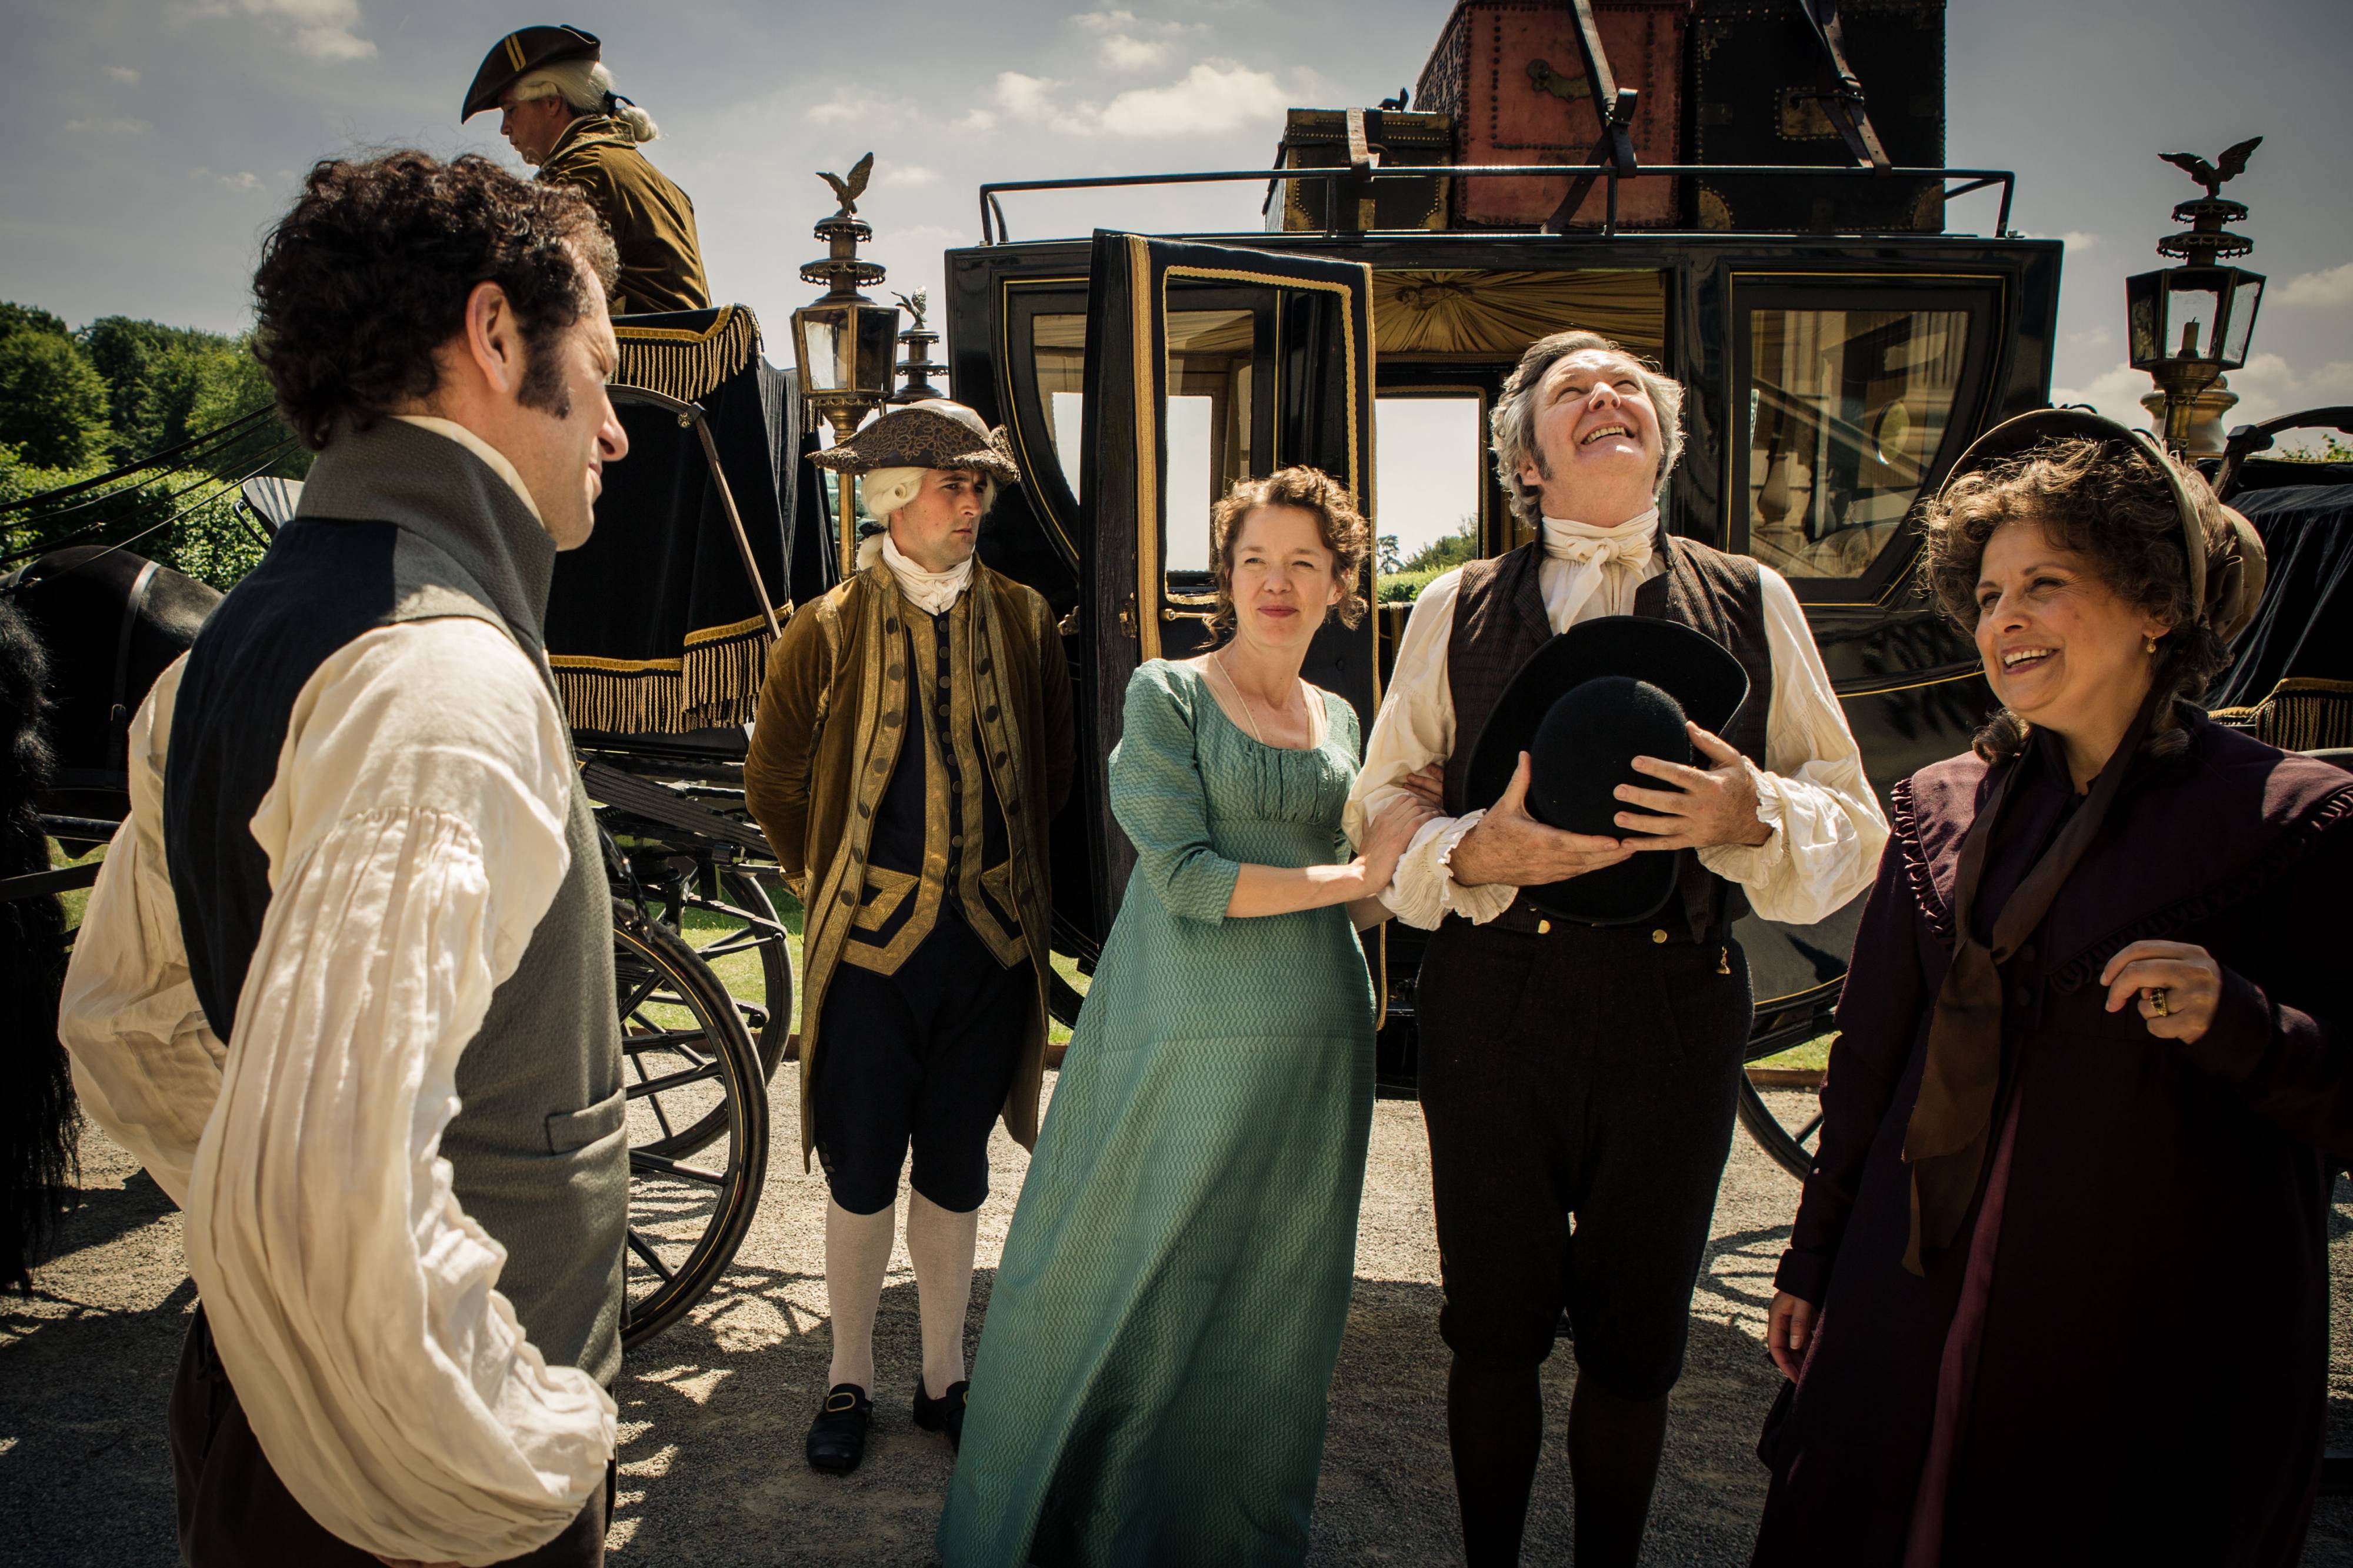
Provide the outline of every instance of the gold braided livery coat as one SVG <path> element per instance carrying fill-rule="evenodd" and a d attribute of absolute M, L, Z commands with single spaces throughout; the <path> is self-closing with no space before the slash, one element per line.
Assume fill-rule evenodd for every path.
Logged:
<path fill-rule="evenodd" d="M 654 167 L 616 120 L 599 113 L 574 119 L 542 163 L 535 176 L 541 183 L 573 185 L 586 194 L 612 234 L 620 263 L 620 278 L 608 309 L 616 314 L 708 309 L 711 303 L 691 203 L 682 189 Z"/>
<path fill-rule="evenodd" d="M 879 561 L 822 597 L 799 606 L 770 654 L 744 773 L 746 801 L 805 908 L 800 1051 L 804 1168 L 815 1146 L 809 1089 L 821 1045 L 818 1026 L 829 981 L 841 962 L 870 880 L 867 858 L 874 820 L 920 702 L 905 628 L 912 616 L 888 567 Z M 1006 817 L 1015 905 L 1036 978 L 1030 1017 L 1004 1118 L 1009 1135 L 1028 1149 L 1036 1141 L 1046 1036 L 1045 977 L 1051 931 L 1050 823 L 1070 794 L 1074 768 L 1072 699 L 1061 641 L 1047 603 L 1038 593 L 976 563 L 965 595 L 976 718 L 986 765 Z"/>

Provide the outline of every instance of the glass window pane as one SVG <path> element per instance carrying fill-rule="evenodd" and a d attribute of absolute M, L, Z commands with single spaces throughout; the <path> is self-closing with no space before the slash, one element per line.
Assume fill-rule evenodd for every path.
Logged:
<path fill-rule="evenodd" d="M 1192 598 L 1209 593 L 1209 509 L 1234 481 L 1251 474 L 1251 376 L 1257 333 L 1257 311 L 1238 310 L 1172 311 L 1167 315 L 1168 397 L 1166 415 L 1168 459 L 1162 562 L 1172 597 Z"/>
<path fill-rule="evenodd" d="M 1080 468 L 1082 437 L 1085 320 L 1083 313 L 1040 314 L 1031 318 L 1031 350 L 1039 397 L 1048 417 L 1050 438 L 1071 495 L 1080 494 Z"/>
<path fill-rule="evenodd" d="M 1865 572 L 1906 515 L 1944 439 L 1964 365 L 1968 339 L 1967 310 L 1823 310 L 1761 309 L 1751 311 L 1752 420 L 1746 489 L 1751 554 L 1791 577 L 1852 578 Z"/>
<path fill-rule="evenodd" d="M 1384 394 L 1375 400 L 1376 491 L 1379 536 L 1377 544 L 1379 596 L 1386 602 L 1409 602 L 1434 575 L 1476 556 L 1486 464 L 1482 399 L 1477 395 Z"/>

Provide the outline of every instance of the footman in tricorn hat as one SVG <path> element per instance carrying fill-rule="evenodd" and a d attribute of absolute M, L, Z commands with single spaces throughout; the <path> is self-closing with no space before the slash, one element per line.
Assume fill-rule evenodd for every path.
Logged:
<path fill-rule="evenodd" d="M 617 91 L 596 36 L 569 26 L 535 26 L 504 36 L 488 52 L 463 100 L 461 121 L 492 109 L 501 110 L 501 131 L 542 183 L 570 185 L 584 191 L 612 235 L 621 264 L 620 279 L 607 304 L 613 315 L 706 309 L 711 305 L 691 201 L 637 149 L 660 134 L 648 111 Z"/>
<path fill-rule="evenodd" d="M 1684 1346 L 1688 1307 L 1728 1145 L 1751 1005 L 1745 959 L 1729 929 L 1743 910 L 1800 924 L 1821 920 L 1866 887 L 1888 830 L 1793 592 L 1768 568 L 1662 531 L 1656 502 L 1681 449 L 1681 387 L 1595 334 L 1571 331 L 1531 345 L 1492 416 L 1496 466 L 1534 542 L 1431 582 L 1415 605 L 1350 808 L 1351 834 L 1430 763 L 1444 764 L 1443 814 L 1422 828 L 1385 899 L 1403 920 L 1434 931 L 1419 981 L 1419 1083 L 1430 1135 L 1445 1300 L 1440 1329 L 1452 1352 L 1447 1415 L 1469 1563 L 1514 1563 L 1544 1424 L 1538 1374 L 1567 1310 L 1580 1370 L 1567 1437 L 1580 1565 L 1635 1563 Z"/>
<path fill-rule="evenodd" d="M 1073 770 L 1072 707 L 1065 655 L 1045 599 L 976 561 L 977 531 L 997 485 L 1020 477 L 1002 441 L 966 406 L 937 399 L 900 407 L 814 460 L 862 476 L 866 505 L 886 528 L 861 546 L 858 574 L 793 616 L 771 655 L 744 773 L 747 801 L 807 910 L 801 1047 L 803 1152 L 816 1151 L 830 1188 L 825 1251 L 834 1347 L 828 1391 L 807 1441 L 813 1468 L 846 1473 L 860 1460 L 872 1406 L 872 1325 L 890 1254 L 900 1173 L 913 1152 L 907 1242 L 920 1292 L 923 1359 L 913 1406 L 917 1425 L 959 1436 L 965 1392 L 963 1345 L 980 1206 L 987 1193 L 987 1138 L 999 1115 L 1024 1147 L 1036 1142 L 1045 1040 L 1044 977 L 1050 955 L 1049 824 L 1068 795 Z"/>

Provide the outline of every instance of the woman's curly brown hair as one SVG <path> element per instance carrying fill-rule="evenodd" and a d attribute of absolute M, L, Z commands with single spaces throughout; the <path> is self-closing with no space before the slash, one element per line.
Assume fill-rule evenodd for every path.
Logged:
<path fill-rule="evenodd" d="M 2175 700 L 2195 701 L 2229 660 L 2224 645 L 2190 603 L 2182 525 L 2172 490 L 2139 448 L 2081 437 L 2052 439 L 1954 480 L 1927 506 L 1920 581 L 1960 629 L 1973 634 L 1979 616 L 1977 595 L 1983 554 L 1993 533 L 2009 521 L 2036 521 L 2053 546 L 2085 556 L 2112 592 L 2173 627 L 2159 639 L 2155 679 Z M 2220 568 L 2231 535 L 2201 475 L 2175 465 L 2203 517 L 2210 579 Z M 1974 749 L 1989 763 L 2016 754 L 2027 734 L 2024 721 L 2004 708 L 1977 734 Z M 2179 741 L 2169 704 L 2159 712 L 2159 731 Z"/>
<path fill-rule="evenodd" d="M 524 182 L 477 154 L 444 163 L 418 151 L 399 151 L 368 161 L 322 160 L 309 172 L 301 198 L 265 240 L 253 286 L 259 310 L 253 349 L 271 383 L 280 411 L 307 447 L 322 449 L 341 418 L 363 426 L 389 411 L 430 395 L 438 380 L 435 352 L 462 329 L 468 298 L 478 284 L 496 283 L 515 312 L 529 355 L 521 396 L 527 405 L 561 412 L 560 366 L 554 348 L 590 306 L 592 285 L 608 296 L 618 274 L 613 242 L 589 202 L 575 189 Z"/>
<path fill-rule="evenodd" d="M 1233 560 L 1242 522 L 1258 508 L 1278 506 L 1299 508 L 1317 517 L 1322 544 L 1334 555 L 1333 578 L 1345 591 L 1334 612 L 1346 626 L 1357 626 L 1368 605 L 1356 586 L 1371 548 L 1370 530 L 1345 487 L 1316 468 L 1297 465 L 1264 477 L 1236 481 L 1212 510 L 1210 538 L 1217 606 L 1209 623 L 1211 629 L 1230 635 L 1236 624 L 1232 594 Z"/>

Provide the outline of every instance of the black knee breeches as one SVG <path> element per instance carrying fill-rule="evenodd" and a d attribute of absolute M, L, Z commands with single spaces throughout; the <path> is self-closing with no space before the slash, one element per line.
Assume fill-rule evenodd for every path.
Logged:
<path fill-rule="evenodd" d="M 988 1194 L 987 1140 L 1010 1089 L 1034 996 L 1035 976 L 1028 962 L 1003 967 L 950 907 L 943 907 L 934 931 L 887 976 L 844 963 L 834 971 L 822 1006 L 818 1056 L 810 1089 L 816 1148 L 836 1202 L 853 1214 L 871 1214 L 892 1205 L 912 1145 L 913 1189 L 944 1209 L 962 1213 L 980 1206 Z"/>
<path fill-rule="evenodd" d="M 1479 927 L 1452 917 L 1434 934 L 1419 979 L 1419 1086 L 1431 1144 L 1436 1217 L 1445 1294 L 1440 1333 L 1458 1355 L 1532 1364 L 1549 1355 L 1563 1309 L 1569 1314 L 1579 1367 L 1623 1399 L 1649 1399 L 1667 1391 L 1681 1373 L 1689 1304 L 1728 1149 L 1751 1002 L 1744 954 L 1724 939 L 1695 945 L 1678 929 L 1561 927 L 1546 936 Z"/>

